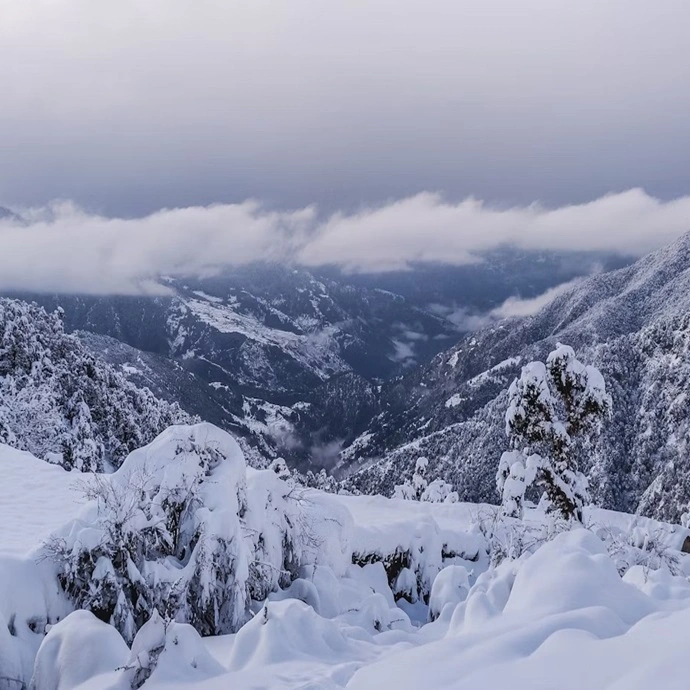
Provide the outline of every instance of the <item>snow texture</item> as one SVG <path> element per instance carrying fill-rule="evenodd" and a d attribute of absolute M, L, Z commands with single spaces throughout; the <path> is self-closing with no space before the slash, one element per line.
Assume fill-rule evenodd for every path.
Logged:
<path fill-rule="evenodd" d="M 8 468 L 2 532 L 13 532 L 0 559 L 0 674 L 41 690 L 61 688 L 105 690 L 251 687 L 371 690 L 382 687 L 486 688 L 641 690 L 648 687 L 685 688 L 685 631 L 690 623 L 690 559 L 679 550 L 689 533 L 686 528 L 588 507 L 581 526 L 562 524 L 526 502 L 523 521 L 503 517 L 496 507 L 463 503 L 435 503 L 370 496 L 344 496 L 291 487 L 272 470 L 246 469 L 240 449 L 229 435 L 208 425 L 172 427 L 151 444 L 131 454 L 107 482 L 139 491 L 143 475 L 150 515 L 138 505 L 134 522 L 145 532 L 162 504 L 158 499 L 195 486 L 196 508 L 189 511 L 189 525 L 204 526 L 217 537 L 235 535 L 235 584 L 243 577 L 248 606 L 242 626 L 228 634 L 200 637 L 196 620 L 184 621 L 152 606 L 131 640 L 87 611 L 79 610 L 57 585 L 58 563 L 37 557 L 46 546 L 26 550 L 66 518 L 65 506 L 82 501 L 81 512 L 58 532 L 83 548 L 102 545 L 99 500 L 75 493 L 63 470 L 3 447 L 0 464 Z M 180 553 L 148 560 L 126 572 L 131 581 L 165 583 L 173 570 L 186 570 Z M 118 570 L 100 557 L 92 565 L 96 581 Z M 22 518 L 43 498 L 47 503 L 29 525 Z"/>

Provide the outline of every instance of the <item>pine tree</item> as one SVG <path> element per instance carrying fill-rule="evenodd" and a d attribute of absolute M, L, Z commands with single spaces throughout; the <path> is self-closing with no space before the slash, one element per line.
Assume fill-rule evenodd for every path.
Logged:
<path fill-rule="evenodd" d="M 409 500 L 437 503 L 453 503 L 459 500 L 458 493 L 452 490 L 452 485 L 439 478 L 429 482 L 427 478 L 428 459 L 422 456 L 416 460 L 414 473 L 411 479 L 406 481 L 402 484 L 394 486 L 394 497 Z"/>
<path fill-rule="evenodd" d="M 394 486 L 394 497 L 409 500 L 414 500 L 419 501 L 429 485 L 425 477 L 428 464 L 428 459 L 425 457 L 420 457 L 416 460 L 415 469 L 411 479 L 406 480 L 403 484 Z"/>
<path fill-rule="evenodd" d="M 158 433 L 171 424 L 193 421 L 178 405 L 159 400 L 147 389 L 140 389 L 128 382 L 122 374 L 87 351 L 78 338 L 64 333 L 63 314 L 61 310 L 51 314 L 36 305 L 14 300 L 0 299 L 0 441 L 62 465 L 68 470 L 103 471 L 107 465 L 119 465 L 128 453 L 152 440 Z"/>
<path fill-rule="evenodd" d="M 509 404 L 506 416 L 506 432 L 513 450 L 502 455 L 497 475 L 497 487 L 502 496 L 503 509 L 506 514 L 521 518 L 525 491 L 535 481 L 544 488 L 550 509 L 567 519 L 582 520 L 582 510 L 589 500 L 587 481 L 577 464 L 578 450 L 587 446 L 595 434 L 599 432 L 603 421 L 610 413 L 612 398 L 607 394 L 604 379 L 597 368 L 580 363 L 571 347 L 558 344 L 556 350 L 550 353 L 545 364 L 541 362 L 533 362 L 523 367 L 520 377 L 513 382 L 509 390 Z"/>

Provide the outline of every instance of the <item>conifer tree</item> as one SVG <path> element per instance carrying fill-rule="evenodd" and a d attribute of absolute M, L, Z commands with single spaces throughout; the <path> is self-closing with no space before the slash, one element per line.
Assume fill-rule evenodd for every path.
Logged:
<path fill-rule="evenodd" d="M 610 413 L 612 398 L 607 394 L 604 379 L 597 368 L 580 363 L 571 347 L 558 344 L 556 350 L 550 353 L 545 364 L 541 362 L 532 362 L 523 367 L 520 377 L 513 382 L 509 390 L 509 404 L 506 416 L 506 430 L 512 450 L 502 455 L 497 475 L 497 487 L 502 496 L 503 511 L 508 515 L 521 518 L 525 491 L 534 482 L 544 488 L 550 511 L 558 513 L 566 519 L 582 520 L 582 511 L 589 499 L 587 481 L 577 464 L 578 450 L 588 445 L 594 435 L 599 432 L 603 421 Z"/>

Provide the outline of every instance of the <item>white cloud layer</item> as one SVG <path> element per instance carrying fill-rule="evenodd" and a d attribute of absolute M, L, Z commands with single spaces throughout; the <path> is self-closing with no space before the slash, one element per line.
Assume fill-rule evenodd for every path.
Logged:
<path fill-rule="evenodd" d="M 47 208 L 23 210 L 26 225 L 8 219 L 0 220 L 0 289 L 127 294 L 160 293 L 163 289 L 157 281 L 163 275 L 203 275 L 255 261 L 268 260 L 311 266 L 334 264 L 351 271 L 373 271 L 403 269 L 416 262 L 438 262 L 460 264 L 478 260 L 475 254 L 508 243 L 524 249 L 597 250 L 641 255 L 674 239 L 690 229 L 690 196 L 664 202 L 637 189 L 609 195 L 588 203 L 549 209 L 536 205 L 496 208 L 470 198 L 457 204 L 444 201 L 438 194 L 424 193 L 352 214 L 338 213 L 322 218 L 314 206 L 288 211 L 274 211 L 256 202 L 163 210 L 139 219 L 110 218 L 89 214 L 70 203 L 55 204 Z"/>
<path fill-rule="evenodd" d="M 577 278 L 570 281 L 562 283 L 547 290 L 536 297 L 523 299 L 518 297 L 512 296 L 507 299 L 500 305 L 491 311 L 488 316 L 492 319 L 500 319 L 514 317 L 523 317 L 537 314 L 540 310 L 559 296 L 574 287 L 581 282 L 582 278 Z"/>

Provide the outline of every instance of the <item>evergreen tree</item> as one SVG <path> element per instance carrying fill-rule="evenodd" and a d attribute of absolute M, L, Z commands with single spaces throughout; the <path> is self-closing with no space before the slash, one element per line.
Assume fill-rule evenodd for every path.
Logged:
<path fill-rule="evenodd" d="M 428 464 L 428 459 L 425 457 L 420 457 L 416 460 L 415 469 L 413 474 L 411 480 L 407 480 L 401 485 L 396 485 L 394 489 L 394 497 L 409 500 L 414 500 L 419 501 L 429 485 L 425 477 Z"/>
<path fill-rule="evenodd" d="M 168 425 L 193 421 L 178 405 L 159 400 L 149 390 L 136 388 L 119 372 L 87 351 L 78 338 L 64 333 L 62 310 L 50 314 L 36 305 L 14 300 L 0 299 L 0 440 L 40 457 L 80 471 L 103 471 L 107 465 L 119 465 L 128 453 L 150 441 Z"/>
<path fill-rule="evenodd" d="M 451 485 L 443 480 L 437 478 L 430 483 L 427 478 L 428 459 L 422 456 L 417 459 L 414 472 L 412 478 L 401 485 L 396 485 L 394 489 L 394 497 L 409 500 L 437 503 L 453 503 L 459 500 L 457 492 L 453 491 Z"/>
<path fill-rule="evenodd" d="M 509 390 L 509 403 L 506 415 L 506 430 L 512 450 L 502 455 L 497 475 L 497 486 L 502 498 L 504 513 L 521 518 L 525 490 L 535 481 L 544 488 L 550 511 L 559 513 L 566 519 L 582 520 L 582 509 L 589 499 L 587 481 L 577 464 L 578 450 L 588 445 L 595 434 L 600 430 L 602 422 L 610 413 L 612 398 L 607 394 L 604 379 L 597 368 L 580 363 L 571 347 L 558 344 L 556 350 L 550 353 L 545 364 L 541 362 L 533 362 L 523 367 L 520 377 L 513 382 Z"/>

